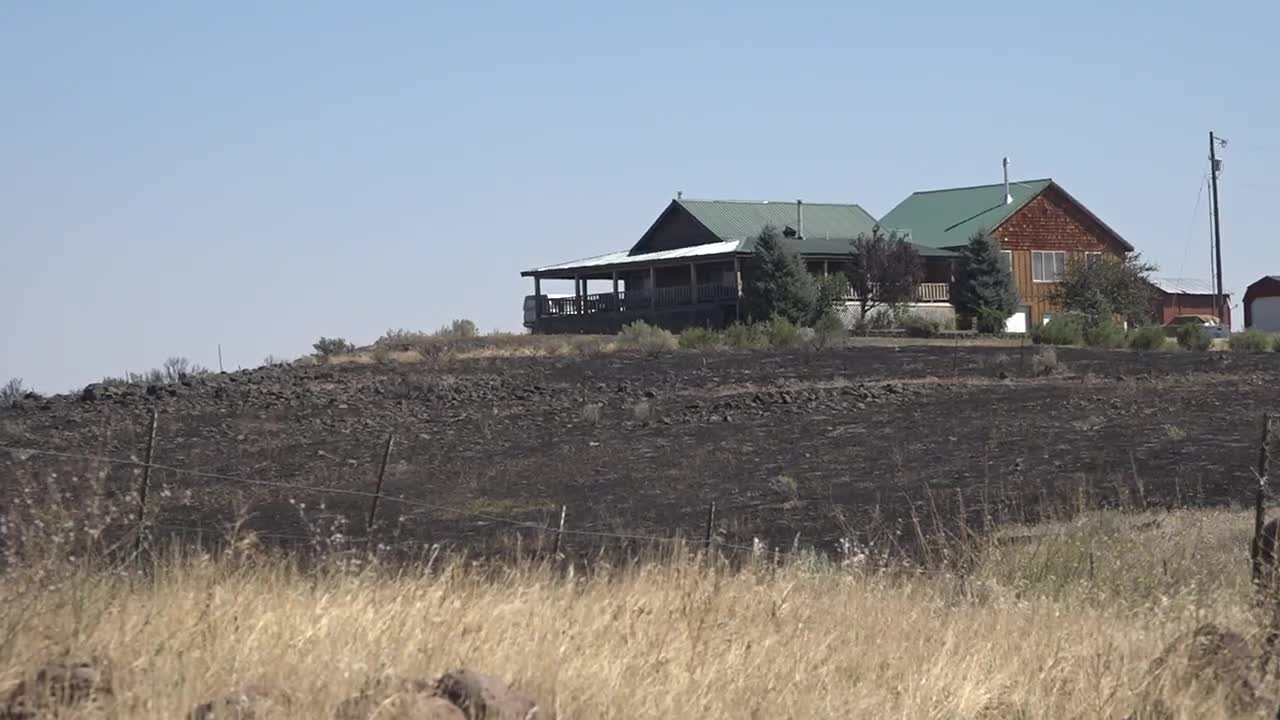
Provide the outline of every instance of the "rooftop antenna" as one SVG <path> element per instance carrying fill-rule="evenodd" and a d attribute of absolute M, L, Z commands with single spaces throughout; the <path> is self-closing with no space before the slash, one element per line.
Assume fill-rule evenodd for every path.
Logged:
<path fill-rule="evenodd" d="M 803 201 L 798 198 L 796 202 L 797 212 L 797 239 L 804 239 L 803 222 Z"/>
<path fill-rule="evenodd" d="M 677 191 L 676 199 L 678 200 L 682 199 L 683 192 L 680 190 Z"/>
<path fill-rule="evenodd" d="M 1004 204 L 1007 205 L 1012 204 L 1013 200 L 1010 191 L 1009 175 L 1008 174 L 1009 159 L 1007 156 L 1002 159 L 1002 163 L 1004 174 L 1004 181 L 1005 193 Z"/>

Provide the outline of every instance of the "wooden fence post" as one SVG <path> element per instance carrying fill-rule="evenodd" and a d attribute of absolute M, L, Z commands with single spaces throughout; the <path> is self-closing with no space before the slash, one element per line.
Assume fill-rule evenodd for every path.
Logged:
<path fill-rule="evenodd" d="M 709 555 L 711 550 L 714 538 L 714 528 L 716 505 L 714 501 L 710 501 L 706 519 L 704 546 L 705 552 Z"/>
<path fill-rule="evenodd" d="M 382 493 L 385 474 L 394 442 L 394 434 L 389 434 L 386 441 L 378 475 L 374 495 L 371 501 L 371 505 L 367 522 L 367 530 L 371 533 L 374 526 L 378 502 Z"/>
<path fill-rule="evenodd" d="M 1255 492 L 1255 516 L 1253 541 L 1251 545 L 1251 562 L 1252 578 L 1255 583 L 1261 582 L 1263 573 L 1261 552 L 1263 531 L 1265 518 L 1265 497 L 1268 492 L 1268 478 L 1270 454 L 1270 445 L 1274 417 L 1268 412 L 1264 415 L 1262 435 L 1260 443 L 1257 476 L 1257 486 Z"/>
<path fill-rule="evenodd" d="M 152 408 L 143 474 L 139 489 L 139 500 L 135 544 L 135 554 L 140 557 L 145 531 L 145 513 L 157 433 L 158 417 L 158 409 L 153 406 Z"/>
<path fill-rule="evenodd" d="M 561 549 L 561 542 L 564 531 L 567 509 L 567 505 L 562 505 L 560 514 L 558 527 L 553 548 L 553 557 L 559 557 Z"/>

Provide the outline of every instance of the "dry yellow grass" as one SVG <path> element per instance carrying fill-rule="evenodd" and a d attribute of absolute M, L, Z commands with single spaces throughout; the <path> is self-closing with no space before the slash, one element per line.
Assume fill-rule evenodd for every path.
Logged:
<path fill-rule="evenodd" d="M 1242 512 L 1185 512 L 1144 515 L 1093 515 L 1069 524 L 1027 529 L 1016 543 L 989 548 L 967 574 L 872 572 L 853 560 L 842 568 L 808 557 L 779 570 L 761 566 L 733 572 L 679 559 L 583 575 L 529 565 L 485 574 L 458 562 L 428 573 L 338 569 L 308 574 L 271 559 L 161 561 L 149 577 L 76 570 L 37 577 L 36 570 L 16 571 L 0 583 L 0 687 L 6 687 L 51 654 L 68 648 L 113 657 L 123 717 L 174 719 L 202 700 L 249 681 L 293 688 L 304 699 L 293 718 L 324 718 L 370 674 L 385 671 L 429 677 L 461 665 L 500 675 L 554 703 L 560 718 L 1103 718 L 1144 717 L 1157 696 L 1179 717 L 1230 718 L 1220 698 L 1191 683 L 1152 681 L 1147 667 L 1171 639 L 1210 619 L 1249 635 L 1263 626 L 1249 600 L 1245 545 L 1252 519 Z"/>

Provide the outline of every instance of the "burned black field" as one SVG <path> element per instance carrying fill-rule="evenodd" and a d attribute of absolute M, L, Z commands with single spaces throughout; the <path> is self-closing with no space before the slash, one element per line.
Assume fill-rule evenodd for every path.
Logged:
<path fill-rule="evenodd" d="M 103 514 L 107 535 L 124 537 L 134 529 L 151 413 L 157 411 L 157 435 L 144 524 L 151 538 L 223 538 L 234 525 L 270 544 L 361 543 L 414 549 L 437 543 L 482 552 L 516 541 L 538 544 L 566 506 L 565 550 L 584 552 L 640 542 L 612 536 L 688 537 L 702 540 L 709 503 L 716 503 L 715 534 L 720 543 L 835 548 L 845 537 L 882 544 L 909 543 L 924 534 L 993 522 L 1033 521 L 1045 513 L 1118 504 L 1131 507 L 1247 503 L 1252 496 L 1262 414 L 1280 407 L 1280 366 L 1274 356 L 1059 350 L 1059 368 L 1047 377 L 1032 376 L 1034 349 L 931 347 L 644 355 L 609 354 L 583 358 L 501 358 L 431 363 L 270 368 L 209 376 L 167 387 L 92 388 L 81 394 L 25 401 L 1 413 L 0 491 L 17 523 L 53 505 Z M 388 436 L 394 436 L 373 531 L 366 524 Z"/>

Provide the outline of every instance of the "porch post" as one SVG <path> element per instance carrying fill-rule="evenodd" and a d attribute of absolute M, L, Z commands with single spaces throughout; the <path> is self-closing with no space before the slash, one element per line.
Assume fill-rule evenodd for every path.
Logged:
<path fill-rule="evenodd" d="M 697 304 L 698 300 L 697 278 L 696 265 L 691 262 L 689 266 L 690 274 L 691 300 L 691 304 Z"/>
<path fill-rule="evenodd" d="M 614 296 L 616 302 L 619 291 L 619 281 L 618 274 L 616 270 L 611 272 L 612 288 L 612 292 Z"/>
<path fill-rule="evenodd" d="M 739 258 L 735 256 L 734 261 L 734 270 L 736 294 L 735 311 L 736 321 L 741 322 L 742 316 L 741 308 L 743 291 L 742 284 L 742 280 L 741 263 Z"/>
<path fill-rule="evenodd" d="M 583 297 L 584 293 L 583 288 L 585 284 L 580 277 L 575 275 L 574 280 L 575 284 L 574 288 L 575 292 L 575 311 L 578 315 L 583 313 Z"/>
<path fill-rule="evenodd" d="M 829 272 L 829 261 L 824 259 L 822 267 L 823 269 L 823 275 L 824 277 L 828 276 Z"/>
<path fill-rule="evenodd" d="M 656 309 L 656 272 L 655 268 L 652 264 L 649 269 L 650 308 L 652 311 Z"/>
<path fill-rule="evenodd" d="M 534 277 L 535 315 L 535 327 L 536 329 L 537 322 L 541 317 L 542 306 L 540 277 L 536 275 Z"/>

